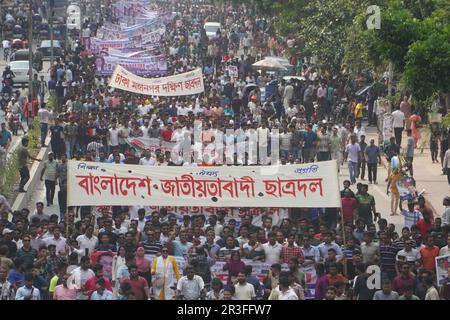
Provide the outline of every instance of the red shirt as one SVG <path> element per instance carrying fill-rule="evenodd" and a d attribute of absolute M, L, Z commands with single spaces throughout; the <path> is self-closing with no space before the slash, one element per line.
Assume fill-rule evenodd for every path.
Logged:
<path fill-rule="evenodd" d="M 344 197 L 341 201 L 342 201 L 342 212 L 343 214 L 344 222 L 353 222 L 354 215 L 353 214 L 355 209 L 358 207 L 358 203 L 356 199 L 349 197 L 348 198 Z"/>
<path fill-rule="evenodd" d="M 170 142 L 172 137 L 173 131 L 173 130 L 164 129 L 161 131 L 161 135 L 164 141 L 166 142 Z"/>
<path fill-rule="evenodd" d="M 400 276 L 395 277 L 393 281 L 393 290 L 397 292 L 399 295 L 403 295 L 405 291 L 405 287 L 410 284 L 414 289 L 416 280 L 414 276 L 410 275 L 406 276 L 402 275 L 398 275 Z"/>
<path fill-rule="evenodd" d="M 282 247 L 281 257 L 282 263 L 289 263 L 292 257 L 296 257 L 299 262 L 299 263 L 303 263 L 304 258 L 303 253 L 303 252 L 300 247 L 296 246 L 290 247 L 286 245 Z"/>
<path fill-rule="evenodd" d="M 121 284 L 125 283 L 129 283 L 131 286 L 135 301 L 136 300 L 146 300 L 149 293 L 148 292 L 144 292 L 144 289 L 149 286 L 147 282 L 143 277 L 139 276 L 138 277 L 137 279 L 133 279 L 129 277 L 124 278 L 121 282 Z"/>
<path fill-rule="evenodd" d="M 422 213 L 422 216 L 424 212 L 428 212 L 430 216 L 432 221 L 434 220 L 434 217 L 433 212 L 430 208 L 425 206 L 424 208 L 417 207 L 416 209 Z"/>
<path fill-rule="evenodd" d="M 429 248 L 427 245 L 420 250 L 420 253 L 422 257 L 423 264 L 423 268 L 428 271 L 435 271 L 435 258 L 440 255 L 439 254 L 439 247 L 435 246 Z"/>
<path fill-rule="evenodd" d="M 432 228 L 433 228 L 433 224 L 431 220 L 429 223 L 426 223 L 424 219 L 420 219 L 416 224 L 416 225 L 418 228 L 422 238 L 424 238 L 426 235 L 428 230 Z"/>
<path fill-rule="evenodd" d="M 89 296 L 90 297 L 92 293 L 96 290 L 96 281 L 98 280 L 96 276 L 94 276 L 87 280 L 85 284 L 85 290 L 88 292 Z M 110 282 L 108 278 L 107 277 L 103 277 L 103 278 L 105 282 L 105 289 L 106 289 L 112 292 L 113 290 Z"/>

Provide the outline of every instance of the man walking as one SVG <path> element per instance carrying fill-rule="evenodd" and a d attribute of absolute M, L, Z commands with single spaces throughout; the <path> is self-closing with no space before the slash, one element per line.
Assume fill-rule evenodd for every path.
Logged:
<path fill-rule="evenodd" d="M 57 176 L 57 171 L 58 167 L 57 163 L 54 159 L 54 155 L 53 152 L 48 152 L 48 160 L 44 162 L 43 169 L 41 173 L 40 179 L 42 182 L 45 174 L 45 180 L 46 196 L 47 206 L 53 205 L 53 201 L 55 193 L 55 189 Z"/>
<path fill-rule="evenodd" d="M 347 156 L 350 179 L 351 183 L 354 184 L 356 183 L 357 171 L 358 170 L 359 154 L 361 150 L 359 144 L 355 141 L 357 141 L 357 139 L 356 135 L 352 135 L 350 139 L 351 139 L 351 143 L 346 146 L 345 155 L 346 158 Z"/>
<path fill-rule="evenodd" d="M 47 138 L 49 120 L 51 115 L 51 113 L 44 107 L 46 107 L 46 103 L 42 103 L 40 108 L 38 112 L 38 114 L 40 122 L 41 134 L 41 147 L 46 147 L 45 142 L 46 136 Z"/>
<path fill-rule="evenodd" d="M 29 139 L 27 137 L 23 137 L 25 138 L 22 138 L 22 145 L 18 147 L 18 164 L 20 169 L 19 170 L 21 179 L 19 185 L 18 192 L 25 192 L 24 187 L 30 178 L 30 175 L 28 167 L 28 158 L 33 159 L 31 160 L 41 161 L 41 159 L 39 159 L 32 157 L 29 153 L 27 148 L 29 143 Z"/>
<path fill-rule="evenodd" d="M 407 142 L 406 159 L 409 172 L 409 174 L 412 178 L 413 176 L 413 165 L 414 151 L 415 143 L 413 138 L 411 129 L 407 129 Z"/>
<path fill-rule="evenodd" d="M 381 162 L 381 158 L 380 151 L 379 147 L 375 145 L 375 141 L 376 140 L 372 139 L 370 141 L 370 145 L 365 148 L 364 155 L 367 163 L 368 171 L 368 175 L 369 183 L 372 184 L 372 183 L 377 184 L 377 165 L 382 163 Z"/>
<path fill-rule="evenodd" d="M 401 111 L 399 107 L 398 106 L 397 110 L 392 113 L 393 120 L 393 124 L 395 139 L 396 143 L 400 148 L 401 146 L 402 138 L 402 134 L 405 124 L 405 114 Z"/>

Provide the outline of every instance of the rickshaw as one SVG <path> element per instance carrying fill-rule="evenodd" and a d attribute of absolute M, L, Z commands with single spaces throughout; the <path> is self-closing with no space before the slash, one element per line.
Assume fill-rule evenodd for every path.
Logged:
<path fill-rule="evenodd" d="M 25 33 L 23 29 L 20 25 L 15 25 L 12 30 L 13 36 L 15 38 L 21 38 L 25 36 Z"/>
<path fill-rule="evenodd" d="M 41 23 L 39 29 L 40 40 L 48 39 L 50 36 L 50 28 L 49 24 L 44 22 L 45 23 Z"/>
<path fill-rule="evenodd" d="M 25 43 L 26 42 L 19 38 L 17 38 L 12 40 L 11 48 L 14 50 L 14 49 L 18 50 L 19 49 L 24 49 L 26 48 Z"/>

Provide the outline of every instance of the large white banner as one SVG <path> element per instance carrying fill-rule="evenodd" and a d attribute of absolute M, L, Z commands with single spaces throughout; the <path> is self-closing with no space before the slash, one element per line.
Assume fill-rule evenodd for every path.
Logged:
<path fill-rule="evenodd" d="M 164 55 L 155 56 L 133 57 L 128 58 L 113 56 L 98 56 L 95 61 L 96 67 L 96 74 L 104 76 L 112 74 L 116 66 L 120 65 L 135 73 L 136 74 L 150 76 L 162 75 L 167 73 L 167 64 L 166 59 Z"/>
<path fill-rule="evenodd" d="M 158 96 L 174 96 L 193 95 L 201 93 L 204 91 L 204 85 L 202 72 L 200 68 L 189 72 L 166 77 L 156 78 L 146 78 L 140 77 L 119 65 L 117 65 L 110 79 L 109 86 L 114 88 L 139 94 Z"/>
<path fill-rule="evenodd" d="M 191 167 L 130 165 L 74 161 L 70 160 L 68 164 L 68 206 L 128 205 L 191 206 L 203 207 L 207 206 L 228 207 L 316 207 L 320 208 L 341 206 L 336 161 L 330 161 L 299 165 L 273 166 L 258 167 L 254 166 L 236 167 Z"/>

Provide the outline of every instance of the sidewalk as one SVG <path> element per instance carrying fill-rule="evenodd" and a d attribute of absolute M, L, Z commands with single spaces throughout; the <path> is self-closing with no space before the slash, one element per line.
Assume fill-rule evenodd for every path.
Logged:
<path fill-rule="evenodd" d="M 425 190 L 423 194 L 428 204 L 437 216 L 441 215 L 443 211 L 442 202 L 444 197 L 450 195 L 450 189 L 448 185 L 446 176 L 442 174 L 442 168 L 440 163 L 432 164 L 431 155 L 429 147 L 429 142 L 425 141 L 423 152 L 420 148 L 416 148 L 414 153 L 413 168 L 413 176 L 416 181 L 416 188 L 418 192 Z M 366 141 L 367 143 L 373 138 L 377 142 L 378 136 L 376 127 L 366 127 Z M 402 151 L 406 149 L 407 140 L 406 131 L 404 131 L 402 139 Z M 384 156 L 382 159 L 383 166 L 387 167 L 387 162 Z M 423 139 L 427 139 L 427 135 L 423 134 L 422 133 Z M 419 140 L 419 146 L 423 141 Z M 386 177 L 380 177 L 384 180 Z"/>

